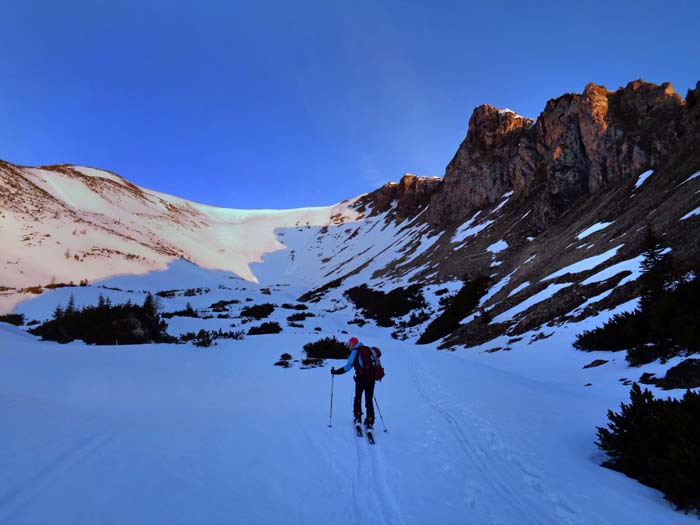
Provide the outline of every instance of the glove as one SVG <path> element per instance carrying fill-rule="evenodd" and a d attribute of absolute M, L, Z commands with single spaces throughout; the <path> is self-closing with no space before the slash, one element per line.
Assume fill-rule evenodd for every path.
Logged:
<path fill-rule="evenodd" d="M 331 374 L 334 375 L 340 375 L 344 373 L 344 369 L 335 369 L 333 366 L 331 369 Z"/>

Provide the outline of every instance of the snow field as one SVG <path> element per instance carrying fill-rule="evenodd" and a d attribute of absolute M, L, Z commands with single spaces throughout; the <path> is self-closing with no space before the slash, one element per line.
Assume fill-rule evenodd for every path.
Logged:
<path fill-rule="evenodd" d="M 375 392 L 389 431 L 385 433 L 377 416 L 375 447 L 354 436 L 351 426 L 352 379 L 348 374 L 334 378 L 333 426 L 329 428 L 330 367 L 304 370 L 271 366 L 284 350 L 299 358 L 302 343 L 315 338 L 307 335 L 255 336 L 242 341 L 224 341 L 209 351 L 185 345 L 152 345 L 114 348 L 39 343 L 17 329 L 2 327 L 1 405 L 7 426 L 0 439 L 0 523 L 92 523 L 105 517 L 115 523 L 352 523 L 534 523 L 687 523 L 688 518 L 673 512 L 657 493 L 596 464 L 600 458 L 592 442 L 595 424 L 602 424 L 610 398 L 579 387 L 540 382 L 453 354 L 419 349 L 386 338 L 383 331 L 372 327 L 352 333 L 382 348 L 387 375 Z"/>
<path fill-rule="evenodd" d="M 39 341 L 20 330 L 0 323 L 0 408 L 5 426 L 0 438 L 0 523 L 180 523 L 324 523 L 481 524 L 688 523 L 688 517 L 675 513 L 658 493 L 598 465 L 603 458 L 594 445 L 595 426 L 604 424 L 606 410 L 626 398 L 627 389 L 616 380 L 630 371 L 622 362 L 584 371 L 580 366 L 596 357 L 570 349 L 571 328 L 530 345 L 530 333 L 509 352 L 485 353 L 487 346 L 467 351 L 441 352 L 388 338 L 389 331 L 367 324 L 361 329 L 346 323 L 356 315 L 351 307 L 340 308 L 340 293 L 334 290 L 310 307 L 317 316 L 306 320 L 304 329 L 289 329 L 284 319 L 294 311 L 277 308 L 270 318 L 285 327 L 282 334 L 218 341 L 218 346 L 202 350 L 189 345 L 90 347 L 78 342 L 62 345 Z M 300 289 L 290 286 L 270 286 L 271 294 L 226 272 L 207 271 L 182 262 L 154 275 L 116 277 L 102 284 L 116 290 L 93 286 L 55 290 L 19 307 L 29 318 L 44 318 L 73 294 L 78 305 L 94 303 L 101 292 L 115 301 L 142 300 L 147 290 L 180 289 L 178 296 L 163 300 L 165 312 L 183 308 L 187 302 L 200 309 L 220 300 L 239 299 L 231 313 L 249 304 L 293 302 Z M 375 447 L 355 437 L 351 429 L 352 375 L 335 377 L 332 428 L 328 427 L 331 380 L 329 368 L 343 363 L 329 360 L 324 368 L 301 370 L 298 360 L 290 370 L 272 366 L 284 351 L 301 360 L 303 344 L 331 334 L 343 339 L 351 334 L 382 349 L 387 376 L 376 388 L 377 399 L 389 431 L 385 433 L 377 412 Z M 224 327 L 233 322 L 243 329 L 260 322 L 241 324 L 240 320 L 174 318 L 169 321 L 171 334 Z M 210 289 L 202 295 L 185 296 L 183 284 Z M 455 292 L 462 284 L 456 281 L 445 286 Z M 582 386 L 592 378 L 593 387 Z"/>

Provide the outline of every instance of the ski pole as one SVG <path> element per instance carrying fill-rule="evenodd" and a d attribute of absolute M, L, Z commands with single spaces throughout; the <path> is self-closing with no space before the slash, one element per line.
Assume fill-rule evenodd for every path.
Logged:
<path fill-rule="evenodd" d="M 387 430 L 381 411 L 376 397 L 375 395 L 374 400 L 375 404 L 377 407 L 380 417 L 381 420 L 384 427 L 384 432 L 388 432 L 388 428 Z"/>
<path fill-rule="evenodd" d="M 332 375 L 331 397 L 330 400 L 330 410 L 329 423 L 328 427 L 332 427 L 332 417 L 333 397 L 334 377 L 334 375 Z"/>

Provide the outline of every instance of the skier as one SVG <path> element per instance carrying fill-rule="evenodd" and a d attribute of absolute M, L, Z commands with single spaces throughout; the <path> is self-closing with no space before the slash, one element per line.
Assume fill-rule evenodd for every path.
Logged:
<path fill-rule="evenodd" d="M 365 406 L 367 414 L 365 421 L 365 426 L 369 432 L 372 430 L 375 418 L 373 402 L 373 398 L 375 385 L 375 380 L 361 373 L 365 365 L 360 354 L 359 349 L 364 346 L 356 337 L 352 337 L 347 341 L 346 345 L 351 352 L 347 362 L 344 367 L 336 369 L 334 367 L 330 370 L 332 375 L 341 375 L 355 368 L 355 392 L 353 409 L 354 413 L 354 422 L 356 426 L 361 425 L 362 415 L 362 411 L 361 403 L 363 391 L 365 396 Z"/>

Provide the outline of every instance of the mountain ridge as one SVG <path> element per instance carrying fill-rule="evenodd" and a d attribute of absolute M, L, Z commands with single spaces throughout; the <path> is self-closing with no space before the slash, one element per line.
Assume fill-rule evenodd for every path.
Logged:
<path fill-rule="evenodd" d="M 381 290 L 416 283 L 426 285 L 460 281 L 465 276 L 488 275 L 492 285 L 478 309 L 498 322 L 485 323 L 481 315 L 471 314 L 443 345 L 478 345 L 499 337 L 513 337 L 549 323 L 558 323 L 625 303 L 638 296 L 639 259 L 644 227 L 651 222 L 673 254 L 680 272 L 694 270 L 700 251 L 694 211 L 700 207 L 699 155 L 694 145 L 700 143 L 700 85 L 683 100 L 668 83 L 659 85 L 637 80 L 614 92 L 589 83 L 582 94 L 567 94 L 549 101 L 537 121 L 485 104 L 474 109 L 466 136 L 441 179 L 404 175 L 399 182 L 332 206 L 291 210 L 232 210 L 207 206 L 139 187 L 113 173 L 90 168 L 61 165 L 30 169 L 0 161 L 0 186 L 5 190 L 0 198 L 0 239 L 7 248 L 0 301 L 5 309 L 28 297 L 21 289 L 57 281 L 97 280 L 121 273 L 145 273 L 163 268 L 179 257 L 208 268 L 223 269 L 260 284 L 282 281 L 300 286 L 300 294 L 365 283 Z M 590 281 L 596 274 L 618 268 L 616 274 Z M 563 270 L 577 263 L 576 272 Z"/>

